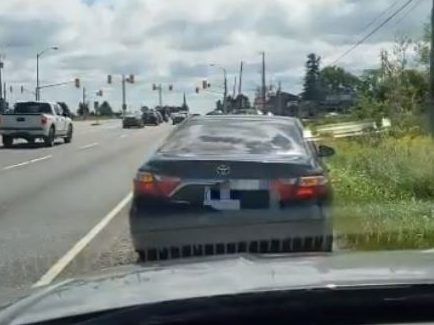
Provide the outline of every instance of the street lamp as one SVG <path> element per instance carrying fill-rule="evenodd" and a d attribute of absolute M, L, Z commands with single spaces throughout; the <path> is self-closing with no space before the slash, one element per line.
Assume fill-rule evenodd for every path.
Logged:
<path fill-rule="evenodd" d="M 49 47 L 37 53 L 36 60 L 37 65 L 36 68 L 37 68 L 36 75 L 36 100 L 39 101 L 40 99 L 40 95 L 39 76 L 39 58 L 46 52 L 50 50 L 58 50 L 58 47 L 56 46 L 51 46 L 53 47 Z"/>
<path fill-rule="evenodd" d="M 219 68 L 220 69 L 223 71 L 224 79 L 224 91 L 223 106 L 223 110 L 225 114 L 226 112 L 226 106 L 227 88 L 227 72 L 225 68 L 217 64 L 212 63 L 210 66 Z"/>

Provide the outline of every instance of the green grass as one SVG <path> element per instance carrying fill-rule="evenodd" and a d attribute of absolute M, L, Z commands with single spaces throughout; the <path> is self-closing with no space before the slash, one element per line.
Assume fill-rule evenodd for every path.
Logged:
<path fill-rule="evenodd" d="M 334 209 L 336 230 L 340 238 L 340 245 L 351 248 L 364 249 L 401 249 L 434 247 L 434 141 L 426 136 L 397 138 L 383 136 L 353 139 L 349 140 L 331 140 L 329 144 L 335 147 L 337 151 L 337 155 L 329 161 L 331 176 L 335 193 L 335 203 Z"/>

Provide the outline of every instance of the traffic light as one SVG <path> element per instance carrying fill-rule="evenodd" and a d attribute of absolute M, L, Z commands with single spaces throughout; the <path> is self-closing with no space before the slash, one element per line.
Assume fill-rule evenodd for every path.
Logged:
<path fill-rule="evenodd" d="M 77 88 L 80 88 L 80 79 L 79 78 L 75 78 L 75 82 L 74 80 L 75 84 L 76 89 Z"/>
<path fill-rule="evenodd" d="M 112 84 L 112 75 L 107 75 L 107 82 L 108 84 Z"/>
<path fill-rule="evenodd" d="M 21 85 L 20 90 L 21 94 L 25 93 L 24 92 L 24 87 L 22 86 Z"/>
<path fill-rule="evenodd" d="M 13 87 L 11 86 L 9 88 L 11 94 L 13 91 Z"/>
<path fill-rule="evenodd" d="M 200 89 L 199 87 L 196 87 L 195 92 L 198 93 L 199 93 Z"/>
<path fill-rule="evenodd" d="M 152 86 L 152 90 L 155 91 L 157 90 L 157 88 L 156 84 L 153 84 Z"/>
<path fill-rule="evenodd" d="M 173 85 L 169 85 L 169 91 L 172 91 L 173 89 Z"/>
<path fill-rule="evenodd" d="M 207 89 L 208 86 L 208 82 L 205 80 L 203 80 L 202 83 L 202 87 L 203 89 Z"/>
<path fill-rule="evenodd" d="M 136 77 L 132 74 L 130 74 L 128 80 L 129 83 L 134 84 L 135 80 L 134 78 Z"/>
<path fill-rule="evenodd" d="M 96 95 L 102 97 L 103 95 L 103 90 L 99 90 Z"/>

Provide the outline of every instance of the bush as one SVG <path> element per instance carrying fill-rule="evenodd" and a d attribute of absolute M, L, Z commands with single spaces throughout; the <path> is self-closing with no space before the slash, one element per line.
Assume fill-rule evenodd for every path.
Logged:
<path fill-rule="evenodd" d="M 357 240 L 357 247 L 362 248 L 423 247 L 434 243 L 434 237 L 427 235 L 434 232 L 434 216 L 432 210 L 434 206 L 434 141 L 428 136 L 408 136 L 397 138 L 386 136 L 374 136 L 350 140 L 334 140 L 333 144 L 337 150 L 337 155 L 330 162 L 332 179 L 335 191 L 335 211 L 338 231 L 344 234 L 350 234 L 358 233 L 373 240 L 363 241 Z M 385 242 L 381 239 L 387 234 L 395 234 Z M 356 244 L 351 237 L 344 240 L 350 245 Z M 396 235 L 406 233 L 404 237 Z"/>

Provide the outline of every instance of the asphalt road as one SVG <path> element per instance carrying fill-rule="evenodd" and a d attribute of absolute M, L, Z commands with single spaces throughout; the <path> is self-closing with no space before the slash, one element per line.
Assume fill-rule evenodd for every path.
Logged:
<path fill-rule="evenodd" d="M 72 144 L 64 144 L 59 138 L 58 145 L 47 149 L 40 144 L 30 145 L 23 142 L 10 149 L 6 149 L 0 146 L 0 305 L 34 285 L 63 256 L 112 210 L 131 190 L 132 179 L 137 168 L 149 153 L 153 151 L 173 127 L 167 124 L 148 128 L 122 130 L 120 120 L 106 121 L 100 126 L 92 126 L 90 122 L 76 122 Z M 120 264 L 135 262 L 136 257 L 131 248 L 128 235 L 127 213 L 128 205 L 117 211 L 115 217 L 98 234 L 84 250 L 74 258 L 55 280 L 84 275 L 89 271 Z"/>

